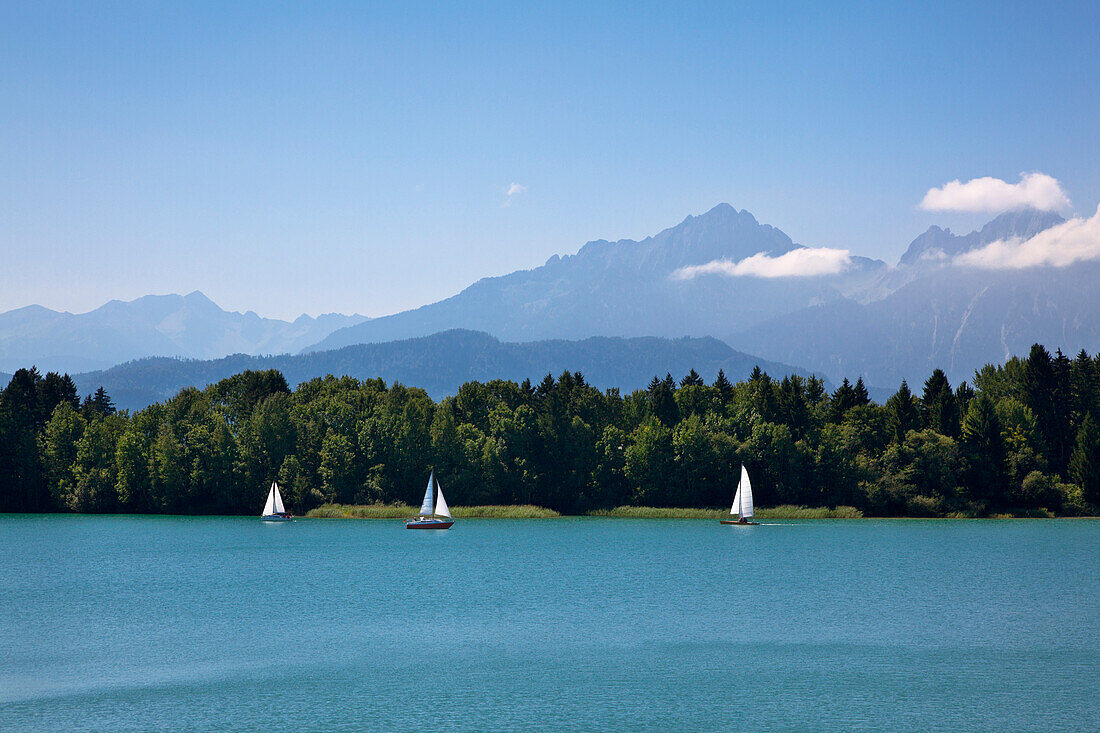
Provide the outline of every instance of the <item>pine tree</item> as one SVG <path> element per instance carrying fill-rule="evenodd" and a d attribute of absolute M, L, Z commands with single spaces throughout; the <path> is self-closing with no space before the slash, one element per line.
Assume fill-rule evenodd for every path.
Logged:
<path fill-rule="evenodd" d="M 1077 434 L 1074 448 L 1069 461 L 1068 473 L 1070 480 L 1081 488 L 1086 502 L 1095 505 L 1100 505 L 1100 430 L 1090 414 L 1084 420 Z"/>
<path fill-rule="evenodd" d="M 841 384 L 833 394 L 830 404 L 829 421 L 835 423 L 840 423 L 848 410 L 855 406 L 855 391 L 847 378 L 844 378 Z"/>
<path fill-rule="evenodd" d="M 695 386 L 704 386 L 705 382 L 693 367 L 688 374 L 680 380 L 680 387 Z"/>
<path fill-rule="evenodd" d="M 49 372 L 38 385 L 39 397 L 42 411 L 47 421 L 57 406 L 63 403 L 67 403 L 76 410 L 80 404 L 76 386 L 69 374 L 60 375 L 56 372 Z"/>
<path fill-rule="evenodd" d="M 965 415 L 968 410 L 969 404 L 976 394 L 973 388 L 965 381 L 962 381 L 955 389 L 955 397 L 960 415 Z"/>
<path fill-rule="evenodd" d="M 1092 415 L 1095 420 L 1100 419 L 1100 384 L 1094 363 L 1086 351 L 1082 349 L 1072 363 L 1071 374 L 1073 407 L 1075 424 L 1082 425 L 1085 415 Z"/>
<path fill-rule="evenodd" d="M 886 401 L 885 406 L 892 435 L 892 441 L 900 445 L 904 443 L 906 434 L 911 430 L 919 429 L 920 421 L 920 415 L 916 400 L 912 394 L 905 380 L 903 380 L 897 392 Z"/>
<path fill-rule="evenodd" d="M 1050 354 L 1039 344 L 1033 344 L 1024 365 L 1023 378 L 1023 390 L 1024 402 L 1035 415 L 1044 444 L 1044 450 L 1049 460 L 1051 449 L 1055 441 L 1057 429 L 1054 423 L 1056 416 L 1054 401 L 1054 376 Z"/>
<path fill-rule="evenodd" d="M 724 407 L 728 403 L 732 395 L 733 387 L 721 368 L 713 385 L 718 392 L 721 403 Z"/>
<path fill-rule="evenodd" d="M 853 406 L 862 406 L 870 403 L 869 393 L 863 381 L 862 376 L 860 376 L 857 381 L 853 389 L 853 396 L 854 402 Z"/>
<path fill-rule="evenodd" d="M 649 406 L 650 414 L 654 415 L 662 424 L 670 428 L 674 427 L 680 419 L 679 408 L 675 399 L 673 389 L 669 384 L 671 378 L 670 376 L 664 380 L 657 382 L 655 388 L 649 392 Z M 674 380 L 671 385 L 675 385 Z"/>
<path fill-rule="evenodd" d="M 943 435 L 954 437 L 959 436 L 960 415 L 956 399 L 945 373 L 940 369 L 936 369 L 925 383 L 924 390 L 921 400 L 921 410 L 926 426 Z"/>
<path fill-rule="evenodd" d="M 1007 493 L 1006 478 L 1006 453 L 1001 423 L 992 400 L 983 393 L 971 401 L 967 415 L 962 424 L 962 442 L 969 455 L 970 461 L 967 483 L 974 498 L 987 501 L 993 506 L 1003 505 Z"/>
<path fill-rule="evenodd" d="M 42 473 L 37 438 L 46 422 L 39 391 L 42 378 L 36 368 L 16 370 L 6 388 L 0 394 L 0 428 L 4 428 L 0 448 L 0 511 L 18 512 L 47 510 L 50 506 L 48 493 Z"/>
<path fill-rule="evenodd" d="M 816 406 L 825 398 L 826 392 L 823 379 L 813 375 L 807 381 L 807 387 L 806 392 L 809 403 Z"/>
<path fill-rule="evenodd" d="M 1074 404 L 1072 382 L 1072 363 L 1059 348 L 1051 360 L 1051 370 L 1053 378 L 1053 406 L 1052 433 L 1050 437 L 1050 453 L 1048 457 L 1055 469 L 1064 473 L 1073 449 L 1076 432 L 1073 420 Z"/>
<path fill-rule="evenodd" d="M 94 411 L 102 416 L 110 415 L 115 413 L 116 409 L 112 401 L 104 388 L 101 385 L 96 391 L 91 400 L 91 404 Z"/>

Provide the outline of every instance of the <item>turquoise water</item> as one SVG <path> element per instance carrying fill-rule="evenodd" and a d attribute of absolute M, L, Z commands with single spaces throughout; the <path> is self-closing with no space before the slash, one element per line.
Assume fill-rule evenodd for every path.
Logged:
<path fill-rule="evenodd" d="M 1099 730 L 1100 726 L 1100 522 L 1081 520 L 961 521 L 802 521 L 755 527 L 726 527 L 712 521 L 584 519 L 538 520 L 462 520 L 449 532 L 408 532 L 397 521 L 309 520 L 273 525 L 249 518 L 0 516 L 0 729 L 15 730 L 653 730 Z"/>

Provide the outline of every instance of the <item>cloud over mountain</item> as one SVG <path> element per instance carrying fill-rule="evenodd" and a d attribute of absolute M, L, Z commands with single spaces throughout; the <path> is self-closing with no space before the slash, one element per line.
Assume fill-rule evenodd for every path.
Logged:
<path fill-rule="evenodd" d="M 737 262 L 727 259 L 714 260 L 705 264 L 680 268 L 673 273 L 674 279 L 687 280 L 703 275 L 713 274 L 734 277 L 778 278 L 791 277 L 807 277 L 838 274 L 848 268 L 851 263 L 850 250 L 802 247 L 774 257 L 764 252 L 756 253 Z"/>
<path fill-rule="evenodd" d="M 1035 172 L 1021 174 L 1020 183 L 1010 184 L 1000 179 L 988 177 L 977 178 L 963 183 L 957 179 L 946 184 L 942 187 L 930 189 L 919 204 L 920 209 L 932 211 L 973 212 L 1000 212 L 1023 208 L 1031 208 L 1043 211 L 1065 211 L 1071 207 L 1069 199 L 1058 180 L 1046 174 Z"/>
<path fill-rule="evenodd" d="M 997 240 L 982 247 L 958 255 L 953 262 L 958 265 L 984 269 L 1019 269 L 1041 266 L 1065 267 L 1077 262 L 1100 259 L 1100 206 L 1092 217 L 1076 217 L 1042 231 L 1027 239 L 1014 238 Z"/>

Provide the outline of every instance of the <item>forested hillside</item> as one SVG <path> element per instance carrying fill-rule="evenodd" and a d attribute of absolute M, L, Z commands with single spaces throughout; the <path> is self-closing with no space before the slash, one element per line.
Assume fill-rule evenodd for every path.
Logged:
<path fill-rule="evenodd" d="M 313 379 L 292 390 L 277 370 L 244 372 L 200 390 L 192 388 L 135 413 L 118 412 L 103 389 L 81 401 L 69 377 L 20 369 L 0 395 L 0 510 L 256 514 L 272 479 L 278 478 L 290 507 L 300 513 L 323 503 L 418 502 L 429 468 L 435 468 L 453 505 L 531 503 L 570 513 L 624 505 L 717 507 L 729 502 L 742 461 L 753 475 L 757 504 L 852 505 L 871 515 L 1095 514 L 1100 496 L 1100 357 L 1052 355 L 1036 344 L 1028 356 L 981 369 L 971 384 L 952 386 L 938 369 L 914 395 L 906 383 L 882 406 L 870 402 L 862 381 L 843 383 L 830 395 L 819 379 L 790 376 L 778 381 L 757 369 L 748 380 L 732 385 L 722 373 L 709 385 L 693 371 L 678 381 L 670 375 L 628 395 L 595 389 L 580 373 L 567 371 L 536 384 L 509 381 L 471 382 L 437 404 L 421 389 L 350 377 Z"/>

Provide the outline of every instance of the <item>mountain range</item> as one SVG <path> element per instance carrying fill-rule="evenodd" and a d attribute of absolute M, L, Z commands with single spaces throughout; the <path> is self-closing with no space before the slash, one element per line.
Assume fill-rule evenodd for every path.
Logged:
<path fill-rule="evenodd" d="M 202 387 L 247 369 L 279 369 L 292 387 L 311 378 L 332 374 L 397 381 L 423 388 L 436 399 L 454 394 L 463 383 L 473 380 L 511 379 L 518 382 L 528 378 L 537 384 L 547 373 L 556 377 L 565 370 L 582 372 L 587 382 L 599 388 L 617 387 L 626 392 L 645 387 L 653 377 L 671 373 L 678 379 L 693 369 L 711 383 L 721 368 L 732 381 L 746 378 L 756 364 L 771 374 L 803 373 L 800 369 L 737 352 L 717 338 L 619 338 L 597 337 L 576 341 L 559 340 L 507 343 L 481 332 L 453 330 L 430 336 L 375 344 L 360 344 L 329 351 L 265 357 L 239 354 L 214 360 L 187 360 L 159 357 L 137 360 L 105 370 L 73 376 L 81 395 L 90 393 L 102 385 L 120 408 L 137 409 L 172 396 L 186 386 Z"/>
<path fill-rule="evenodd" d="M 40 368 L 84 372 L 143 357 L 161 356 L 220 360 L 230 354 L 322 353 L 357 345 L 404 341 L 457 329 L 483 332 L 503 342 L 580 340 L 595 337 L 713 337 L 759 360 L 794 365 L 834 380 L 862 376 L 871 385 L 892 390 L 903 378 L 917 386 L 938 366 L 955 382 L 972 378 L 975 369 L 1027 351 L 1034 341 L 1071 353 L 1100 348 L 1100 262 L 995 270 L 959 266 L 957 258 L 994 242 L 1024 240 L 1064 222 L 1058 214 L 1024 209 L 1002 214 L 977 231 L 960 236 L 935 225 L 913 240 L 896 265 L 835 250 L 809 249 L 747 212 L 722 204 L 643 240 L 591 241 L 573 255 L 553 256 L 543 266 L 479 280 L 455 296 L 422 307 L 374 319 L 332 314 L 315 319 L 303 316 L 291 323 L 222 310 L 198 291 L 187 296 L 150 296 L 126 303 L 114 301 L 90 313 L 75 315 L 33 306 L 0 314 L 0 371 L 36 363 Z M 365 364 L 410 384 L 432 376 L 411 369 L 409 358 L 351 363 L 347 357 L 318 357 L 320 361 L 366 376 Z M 842 266 L 796 272 L 776 265 L 807 260 L 824 252 L 843 255 Z M 486 342 L 468 339 L 464 348 L 480 349 Z M 632 351 L 619 349 L 616 358 L 638 358 Z M 402 364 L 409 372 L 394 371 L 387 364 Z M 365 359 L 369 352 L 349 352 Z"/>
<path fill-rule="evenodd" d="M 714 336 L 762 358 L 797 365 L 835 380 L 862 375 L 872 385 L 895 387 L 903 378 L 919 385 L 938 366 L 955 382 L 972 378 L 974 371 L 987 363 L 998 363 L 1038 342 L 1070 352 L 1100 347 L 1100 262 L 1082 262 L 1066 267 L 1037 267 L 1013 270 L 983 270 L 955 266 L 954 257 L 1000 240 L 1025 240 L 1064 221 L 1058 214 L 1024 209 L 1001 214 L 980 230 L 962 236 L 934 225 L 912 242 L 896 266 L 877 260 L 852 256 L 843 270 L 807 276 L 727 276 L 713 273 L 750 258 L 775 259 L 808 251 L 774 227 L 760 223 L 749 213 L 723 204 L 641 241 L 590 241 L 575 255 L 551 258 L 542 267 L 481 280 L 453 297 L 415 309 L 336 330 L 312 348 L 319 349 L 426 334 L 449 328 L 476 328 L 508 339 L 581 338 L 598 335 Z M 709 263 L 722 265 L 686 279 L 677 274 Z"/>
<path fill-rule="evenodd" d="M 1072 354 L 1083 348 L 1094 353 L 1100 345 L 1100 261 L 1082 261 L 1070 266 L 991 270 L 956 266 L 953 258 L 999 240 L 1024 240 L 1064 221 L 1058 214 L 1024 210 L 1001 215 L 976 232 L 960 236 L 934 226 L 911 243 L 896 268 L 890 269 L 865 297 L 812 305 L 730 334 L 721 334 L 728 342 L 775 360 L 794 359 L 800 366 L 832 376 L 860 374 L 876 386 L 896 385 L 903 379 L 918 385 L 934 368 L 942 368 L 954 382 L 971 379 L 975 370 L 987 363 L 1000 363 L 1013 354 L 1025 354 L 1036 341 Z"/>
<path fill-rule="evenodd" d="M 0 370 L 9 371 L 35 364 L 42 371 L 61 371 L 76 372 L 105 368 L 129 360 L 150 356 L 174 356 L 192 358 L 214 358 L 233 353 L 264 354 L 295 352 L 320 340 L 336 329 L 366 321 L 366 316 L 328 314 L 315 318 L 303 315 L 291 322 L 261 317 L 251 311 L 244 313 L 225 311 L 199 291 L 185 295 L 150 295 L 128 302 L 113 300 L 90 312 L 79 314 L 55 311 L 35 305 L 0 313 Z"/>
<path fill-rule="evenodd" d="M 780 230 L 758 222 L 751 214 L 723 203 L 703 215 L 687 217 L 682 223 L 643 240 L 591 241 L 575 255 L 553 256 L 542 267 L 480 280 L 453 297 L 412 310 L 337 330 L 311 348 L 322 350 L 358 343 L 379 342 L 459 328 L 483 330 L 506 340 L 573 339 L 594 336 L 721 336 L 811 304 L 835 301 L 862 290 L 889 269 L 883 262 L 855 257 L 849 270 L 831 277 L 774 279 L 744 278 L 735 284 L 721 278 L 708 277 L 685 281 L 672 277 L 678 269 L 721 259 L 742 259 L 760 253 L 776 257 L 802 248 Z"/>

